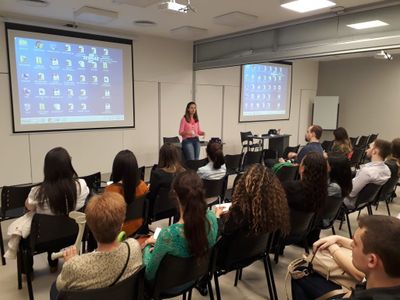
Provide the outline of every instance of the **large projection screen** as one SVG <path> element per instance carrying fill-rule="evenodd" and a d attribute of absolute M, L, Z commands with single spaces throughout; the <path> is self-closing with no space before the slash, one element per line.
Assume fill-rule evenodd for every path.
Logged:
<path fill-rule="evenodd" d="M 289 119 L 290 114 L 291 92 L 291 64 L 271 63 L 263 63 L 261 64 L 250 64 L 242 65 L 241 70 L 241 92 L 240 103 L 239 122 L 264 121 Z"/>
<path fill-rule="evenodd" d="M 12 102 L 13 132 L 31 132 L 44 131 L 134 127 L 133 55 L 132 40 L 108 37 L 77 32 L 59 30 L 18 24 L 6 23 Z"/>

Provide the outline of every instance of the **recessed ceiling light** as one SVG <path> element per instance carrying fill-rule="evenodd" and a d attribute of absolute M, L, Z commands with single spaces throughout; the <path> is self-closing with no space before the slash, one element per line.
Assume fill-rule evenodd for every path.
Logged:
<path fill-rule="evenodd" d="M 134 25 L 144 27 L 148 27 L 155 26 L 157 23 L 153 21 L 147 20 L 135 20 L 137 21 L 133 21 Z"/>
<path fill-rule="evenodd" d="M 345 25 L 352 28 L 360 30 L 365 29 L 384 26 L 390 25 L 389 24 L 379 20 L 375 20 L 371 21 L 363 22 L 351 24 Z"/>
<path fill-rule="evenodd" d="M 324 8 L 331 7 L 336 5 L 337 4 L 333 2 L 328 0 L 293 0 L 289 1 L 284 1 L 284 3 L 280 6 L 300 13 L 304 13 L 307 12 Z"/>
<path fill-rule="evenodd" d="M 76 21 L 86 22 L 90 23 L 99 24 L 106 24 L 118 18 L 118 13 L 113 11 L 106 10 L 93 7 L 84 6 L 79 9 L 75 11 L 74 12 L 74 16 Z"/>
<path fill-rule="evenodd" d="M 19 0 L 17 1 L 25 5 L 33 7 L 45 7 L 49 5 L 49 2 L 46 0 Z"/>

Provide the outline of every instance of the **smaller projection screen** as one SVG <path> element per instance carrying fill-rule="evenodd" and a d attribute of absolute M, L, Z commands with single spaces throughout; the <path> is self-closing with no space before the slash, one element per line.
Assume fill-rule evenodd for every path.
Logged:
<path fill-rule="evenodd" d="M 241 72 L 241 90 L 240 105 L 239 122 L 264 121 L 289 119 L 291 98 L 291 64 L 271 63 L 264 63 L 260 64 L 250 64 L 242 65 Z"/>
<path fill-rule="evenodd" d="M 16 24 L 6 23 L 13 115 L 13 132 L 25 132 L 109 128 L 134 127 L 133 55 L 132 40 L 116 38 Z"/>

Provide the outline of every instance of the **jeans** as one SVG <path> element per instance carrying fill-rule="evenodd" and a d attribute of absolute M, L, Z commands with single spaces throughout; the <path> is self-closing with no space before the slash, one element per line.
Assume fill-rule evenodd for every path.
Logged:
<path fill-rule="evenodd" d="M 59 292 L 56 287 L 56 282 L 52 282 L 54 283 L 51 285 L 50 292 L 50 300 L 57 300 L 58 294 Z"/>
<path fill-rule="evenodd" d="M 293 279 L 291 280 L 292 292 L 292 300 L 310 300 L 315 299 L 333 290 L 340 289 L 342 287 L 326 279 L 317 273 L 314 273 L 297 280 Z"/>
<path fill-rule="evenodd" d="M 199 160 L 200 144 L 198 137 L 193 137 L 195 138 L 188 138 L 182 141 L 182 148 L 184 156 L 186 161 L 189 160 Z"/>

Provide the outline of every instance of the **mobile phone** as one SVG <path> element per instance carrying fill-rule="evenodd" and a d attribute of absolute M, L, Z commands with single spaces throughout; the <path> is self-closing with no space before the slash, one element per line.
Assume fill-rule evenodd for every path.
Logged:
<path fill-rule="evenodd" d="M 157 239 L 159 234 L 161 230 L 161 228 L 159 227 L 157 227 L 154 232 L 153 238 L 156 240 Z"/>

